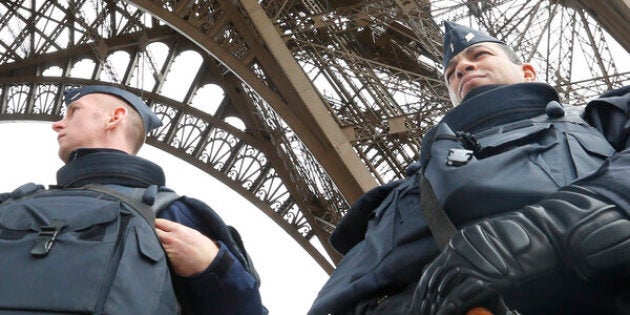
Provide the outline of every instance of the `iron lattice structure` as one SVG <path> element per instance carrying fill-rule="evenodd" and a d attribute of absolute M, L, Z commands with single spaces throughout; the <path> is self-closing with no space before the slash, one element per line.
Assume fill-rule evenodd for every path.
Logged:
<path fill-rule="evenodd" d="M 151 134 L 147 142 L 184 160 L 226 184 L 252 202 L 297 241 L 329 273 L 339 257 L 327 242 L 328 236 L 354 200 L 373 186 L 404 176 L 405 166 L 417 159 L 422 136 L 450 107 L 441 72 L 441 21 L 450 20 L 482 29 L 514 46 L 520 55 L 540 70 L 539 77 L 557 88 L 566 103 L 579 104 L 605 91 L 629 83 L 630 11 L 627 1 L 545 0 L 497 0 L 475 1 L 441 0 L 169 0 L 100 1 L 76 0 L 57 1 L 20 0 L 0 2 L 0 120 L 58 120 L 63 113 L 62 91 L 69 87 L 98 83 L 122 86 L 142 96 L 159 115 L 165 125 Z M 323 253 L 312 244 L 313 236 L 323 243 Z"/>

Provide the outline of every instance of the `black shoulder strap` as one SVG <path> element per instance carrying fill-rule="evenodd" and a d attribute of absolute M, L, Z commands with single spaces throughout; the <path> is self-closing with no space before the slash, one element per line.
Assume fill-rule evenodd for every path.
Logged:
<path fill-rule="evenodd" d="M 440 249 L 442 249 L 446 246 L 453 235 L 457 233 L 457 229 L 441 207 L 432 187 L 429 181 L 420 173 L 420 198 L 421 210 L 425 220 L 432 234 Z"/>
<path fill-rule="evenodd" d="M 155 193 L 148 198 L 147 197 L 147 191 L 152 189 L 153 185 L 148 188 L 124 188 L 130 192 L 127 194 L 117 190 L 115 188 L 97 184 L 87 184 L 83 188 L 99 192 L 116 197 L 136 210 L 153 226 L 156 215 L 165 208 L 180 197 L 177 193 L 170 191 L 158 191 L 155 188 Z"/>
<path fill-rule="evenodd" d="M 157 195 L 153 204 L 151 208 L 155 216 L 156 216 L 163 210 L 172 204 L 173 202 L 181 197 L 180 195 L 172 191 L 160 191 Z"/>
<path fill-rule="evenodd" d="M 457 229 L 441 207 L 433 189 L 429 181 L 420 173 L 421 205 L 421 210 L 428 226 L 441 251 L 444 249 L 452 237 L 457 233 Z M 501 295 L 496 301 L 496 305 L 502 309 L 505 315 L 519 315 L 520 313 L 515 310 L 510 310 L 505 304 L 503 297 Z"/>

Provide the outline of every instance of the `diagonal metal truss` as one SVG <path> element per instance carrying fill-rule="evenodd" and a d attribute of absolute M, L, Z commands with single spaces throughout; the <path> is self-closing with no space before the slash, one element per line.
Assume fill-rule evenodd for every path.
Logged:
<path fill-rule="evenodd" d="M 142 96 L 159 115 L 165 125 L 151 134 L 147 142 L 182 159 L 218 179 L 251 201 L 290 235 L 329 273 L 339 257 L 326 240 L 332 230 L 353 201 L 373 186 L 404 176 L 404 168 L 418 157 L 422 136 L 450 107 L 441 74 L 441 22 L 447 19 L 482 29 L 514 46 L 523 58 L 537 66 L 541 79 L 555 86 L 567 103 L 579 104 L 607 90 L 630 83 L 629 48 L 630 8 L 627 1 L 545 0 L 497 0 L 475 1 L 439 0 L 236 0 L 124 1 L 70 0 L 62 1 L 18 0 L 0 2 L 0 120 L 56 120 L 62 115 L 61 92 L 68 87 L 97 83 L 122 86 Z M 313 239 L 321 241 L 323 252 L 314 247 Z"/>

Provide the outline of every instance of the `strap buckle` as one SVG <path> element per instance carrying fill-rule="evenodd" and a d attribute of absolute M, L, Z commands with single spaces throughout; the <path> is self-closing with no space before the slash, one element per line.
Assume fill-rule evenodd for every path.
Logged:
<path fill-rule="evenodd" d="M 47 255 L 50 251 L 59 233 L 64 226 L 65 221 L 63 220 L 53 219 L 50 225 L 42 226 L 36 239 L 35 244 L 31 250 L 31 254 L 38 257 L 42 257 Z"/>
<path fill-rule="evenodd" d="M 453 149 L 449 149 L 446 165 L 449 166 L 455 166 L 457 167 L 465 165 L 471 160 L 473 156 L 473 150 L 451 148 Z"/>

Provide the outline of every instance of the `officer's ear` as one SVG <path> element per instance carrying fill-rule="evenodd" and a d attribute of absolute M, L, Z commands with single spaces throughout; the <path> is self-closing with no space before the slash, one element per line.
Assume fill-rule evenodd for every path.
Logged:
<path fill-rule="evenodd" d="M 524 77 L 525 82 L 532 82 L 536 80 L 537 74 L 536 70 L 532 64 L 528 63 L 524 63 L 521 65 Z"/>
<path fill-rule="evenodd" d="M 118 106 L 113 109 L 107 123 L 106 129 L 110 129 L 115 128 L 121 124 L 124 118 L 127 114 L 127 109 L 123 106 Z"/>

